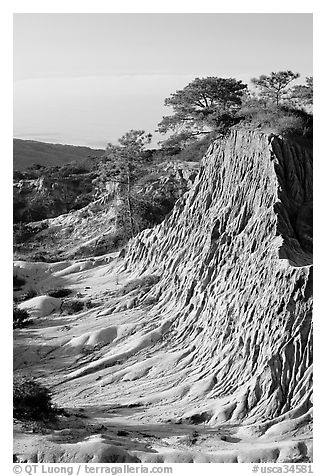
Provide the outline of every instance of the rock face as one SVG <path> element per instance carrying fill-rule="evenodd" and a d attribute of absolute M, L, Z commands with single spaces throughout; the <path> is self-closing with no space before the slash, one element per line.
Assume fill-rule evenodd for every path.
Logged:
<path fill-rule="evenodd" d="M 154 229 L 144 231 L 132 241 L 126 256 L 125 268 L 134 270 L 135 274 L 161 274 L 161 280 L 146 296 L 158 302 L 148 313 L 142 333 L 160 330 L 147 369 L 142 378 L 142 393 L 147 393 L 146 401 L 155 403 L 158 395 L 170 409 L 174 405 L 187 409 L 183 417 L 193 422 L 221 423 L 225 422 L 266 423 L 265 430 L 272 425 L 278 435 L 310 421 L 312 365 L 311 323 L 312 291 L 311 207 L 312 199 L 312 154 L 310 149 L 276 136 L 235 130 L 223 142 L 212 144 L 205 157 L 203 165 L 192 189 L 177 203 L 171 216 Z M 155 360 L 158 351 L 167 355 Z M 155 379 L 155 395 L 151 389 Z"/>

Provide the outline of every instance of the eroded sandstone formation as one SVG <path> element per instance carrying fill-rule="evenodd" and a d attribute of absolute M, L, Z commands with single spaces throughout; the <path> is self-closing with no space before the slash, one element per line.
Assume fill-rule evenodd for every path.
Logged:
<path fill-rule="evenodd" d="M 312 251 L 311 246 L 312 156 L 309 148 L 276 136 L 253 132 L 234 131 L 227 139 L 213 144 L 206 155 L 203 166 L 192 189 L 177 203 L 171 216 L 155 229 L 144 231 L 130 245 L 126 259 L 126 267 L 134 269 L 139 274 L 161 274 L 161 279 L 150 293 L 158 302 L 151 310 L 144 325 L 147 329 L 164 328 L 163 338 L 159 346 L 169 357 L 176 356 L 174 367 L 169 369 L 169 391 L 163 376 L 164 359 L 147 370 L 147 381 L 157 377 L 156 390 L 167 390 L 166 402 L 170 404 L 183 398 L 192 418 L 196 407 L 196 419 L 213 423 L 229 421 L 263 422 L 272 420 L 274 424 L 290 418 L 298 418 L 298 424 L 310 420 L 311 368 Z"/>

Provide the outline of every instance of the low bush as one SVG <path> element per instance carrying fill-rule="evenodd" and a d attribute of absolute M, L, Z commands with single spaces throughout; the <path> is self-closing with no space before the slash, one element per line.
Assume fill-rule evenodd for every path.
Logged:
<path fill-rule="evenodd" d="M 47 256 L 43 253 L 41 252 L 33 252 L 35 253 L 31 253 L 28 257 L 28 260 L 32 262 L 48 262 Z"/>
<path fill-rule="evenodd" d="M 21 328 L 25 327 L 29 318 L 29 313 L 25 310 L 18 308 L 14 302 L 13 311 L 13 327 L 14 329 Z"/>
<path fill-rule="evenodd" d="M 259 101 L 252 100 L 245 104 L 244 104 L 238 113 L 240 120 L 241 120 L 240 125 L 246 125 L 254 128 L 258 128 L 264 131 L 271 132 L 287 136 L 294 136 L 312 138 L 313 122 L 312 115 L 302 110 L 283 105 L 278 107 L 276 105 L 270 104 L 264 107 Z"/>
<path fill-rule="evenodd" d="M 17 277 L 18 276 L 13 276 L 13 285 L 14 289 L 16 288 L 17 290 L 21 289 L 21 288 L 26 282 L 25 280 Z"/>
<path fill-rule="evenodd" d="M 18 300 L 21 302 L 25 301 L 34 297 L 37 296 L 38 293 L 37 292 L 35 289 L 31 288 L 25 293 L 20 296 Z"/>
<path fill-rule="evenodd" d="M 198 440 L 199 435 L 198 431 L 194 430 L 193 432 L 185 437 L 183 441 L 187 446 L 191 446 L 196 445 L 196 444 Z"/>
<path fill-rule="evenodd" d="M 84 303 L 83 301 L 75 300 L 70 300 L 72 301 L 67 301 L 62 304 L 62 308 L 65 313 L 69 315 L 71 315 L 79 312 L 83 310 L 84 308 Z"/>
<path fill-rule="evenodd" d="M 92 302 L 90 298 L 89 300 L 85 301 L 85 305 L 86 309 L 91 309 L 98 306 L 99 304 L 95 302 Z"/>
<path fill-rule="evenodd" d="M 63 298 L 71 294 L 72 292 L 73 291 L 67 288 L 59 288 L 61 289 L 56 289 L 48 291 L 47 294 L 48 296 L 56 298 Z"/>
<path fill-rule="evenodd" d="M 13 385 L 13 414 L 16 419 L 37 420 L 52 419 L 57 412 L 52 403 L 50 391 L 44 386 L 32 379 L 29 379 L 23 376 L 14 376 Z"/>

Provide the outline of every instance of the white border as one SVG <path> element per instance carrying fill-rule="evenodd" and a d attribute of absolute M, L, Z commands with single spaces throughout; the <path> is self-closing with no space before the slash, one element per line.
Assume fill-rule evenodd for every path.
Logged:
<path fill-rule="evenodd" d="M 78 1 L 59 0 L 55 1 L 17 0 L 11 2 L 7 0 L 1 7 L 0 28 L 2 53 L 1 58 L 2 69 L 1 88 L 1 110 L 2 114 L 1 127 L 2 146 L 1 151 L 1 175 L 2 235 L 2 268 L 1 285 L 2 297 L 2 329 L 1 362 L 6 379 L 2 387 L 1 398 L 3 444 L 2 445 L 2 458 L 8 466 L 8 472 L 4 469 L 3 474 L 12 474 L 11 463 L 12 448 L 11 395 L 12 356 L 11 323 L 11 307 L 12 286 L 11 282 L 12 234 L 12 88 L 13 81 L 12 72 L 12 13 L 180 13 L 314 13 L 314 41 L 315 123 L 314 134 L 315 159 L 314 174 L 315 181 L 314 192 L 315 204 L 314 209 L 315 229 L 315 281 L 314 288 L 316 299 L 314 316 L 315 330 L 314 334 L 315 374 L 315 406 L 318 417 L 315 422 L 314 441 L 315 454 L 314 473 L 319 476 L 326 472 L 321 470 L 324 451 L 323 445 L 326 425 L 324 405 L 325 391 L 324 358 L 325 336 L 324 288 L 326 264 L 325 259 L 325 211 L 326 203 L 324 194 L 326 174 L 326 149 L 324 125 L 325 105 L 325 90 L 324 59 L 326 42 L 324 34 L 326 21 L 322 2 L 312 1 L 284 1 L 276 0 L 272 2 L 248 1 L 217 2 L 216 0 L 184 1 L 169 0 L 152 2 L 140 0 L 115 2 L 106 0 Z M 231 468 L 220 464 L 217 470 L 220 474 L 251 474 L 250 465 L 235 465 Z M 188 466 L 184 471 L 190 474 L 200 468 Z M 204 466 L 207 473 L 214 470 Z M 175 474 L 181 473 L 181 465 L 179 469 Z"/>

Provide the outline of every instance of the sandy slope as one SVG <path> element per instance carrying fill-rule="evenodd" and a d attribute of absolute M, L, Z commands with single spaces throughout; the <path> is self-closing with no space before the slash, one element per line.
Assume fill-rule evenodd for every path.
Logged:
<path fill-rule="evenodd" d="M 64 456 L 65 461 L 87 461 L 85 454 L 92 454 L 93 462 L 131 461 L 153 462 L 240 462 L 263 461 L 300 461 L 311 458 L 311 440 L 298 429 L 280 438 L 261 436 L 259 430 L 237 424 L 225 424 L 215 427 L 205 424 L 198 425 L 178 423 L 178 419 L 184 414 L 184 406 L 176 407 L 172 414 L 164 406 L 164 400 L 153 407 L 142 402 L 142 387 L 137 385 L 137 379 L 145 372 L 148 365 L 137 359 L 129 363 L 124 376 L 118 364 L 108 369 L 119 372 L 121 383 L 115 388 L 110 388 L 106 371 L 104 383 L 100 372 L 87 375 L 81 379 L 76 379 L 64 384 L 67 373 L 81 367 L 90 360 L 97 363 L 109 350 L 111 345 L 134 335 L 142 329 L 142 321 L 145 310 L 128 310 L 106 316 L 100 316 L 112 301 L 111 292 L 122 288 L 129 276 L 125 273 L 119 273 L 117 286 L 117 276 L 112 270 L 116 262 L 96 267 L 91 273 L 87 270 L 66 275 L 65 285 L 82 294 L 85 299 L 95 295 L 102 306 L 71 316 L 64 316 L 58 311 L 45 318 L 39 318 L 28 328 L 16 331 L 15 346 L 15 368 L 48 383 L 53 389 L 55 403 L 69 410 L 70 417 L 60 417 L 58 422 L 44 435 L 29 434 L 18 424 L 14 436 L 14 453 L 22 460 L 51 462 Z M 117 461 L 117 448 L 126 450 L 127 454 L 122 453 Z M 172 363 L 171 359 L 164 362 L 168 373 Z M 143 350 L 144 359 L 149 355 Z M 152 364 L 157 360 L 154 356 Z"/>
<path fill-rule="evenodd" d="M 84 461 L 86 454 L 102 462 L 133 457 L 149 462 L 202 462 L 301 461 L 311 460 L 311 227 L 308 219 L 311 200 L 311 153 L 307 150 L 273 136 L 235 131 L 225 143 L 212 145 L 192 189 L 177 203 L 172 215 L 154 230 L 146 230 L 131 242 L 125 258 L 102 259 L 62 265 L 39 264 L 40 271 L 30 271 L 36 264 L 16 264 L 16 273 L 22 273 L 43 291 L 49 285 L 62 283 L 78 292 L 81 299 L 92 299 L 97 306 L 68 317 L 57 311 L 47 317 L 40 317 L 29 327 L 16 333 L 15 368 L 39 378 L 53 389 L 55 403 L 66 408 L 83 409 L 83 416 L 62 417 L 58 427 L 68 429 L 54 439 L 55 431 L 41 437 L 25 437 L 20 429 L 16 437 L 15 453 L 23 455 L 39 454 L 33 458 L 42 461 Z M 145 275 L 148 279 L 126 289 L 125 284 Z M 111 447 L 125 449 L 128 454 L 117 452 Z M 127 431 L 127 435 L 118 435 L 117 431 Z"/>

